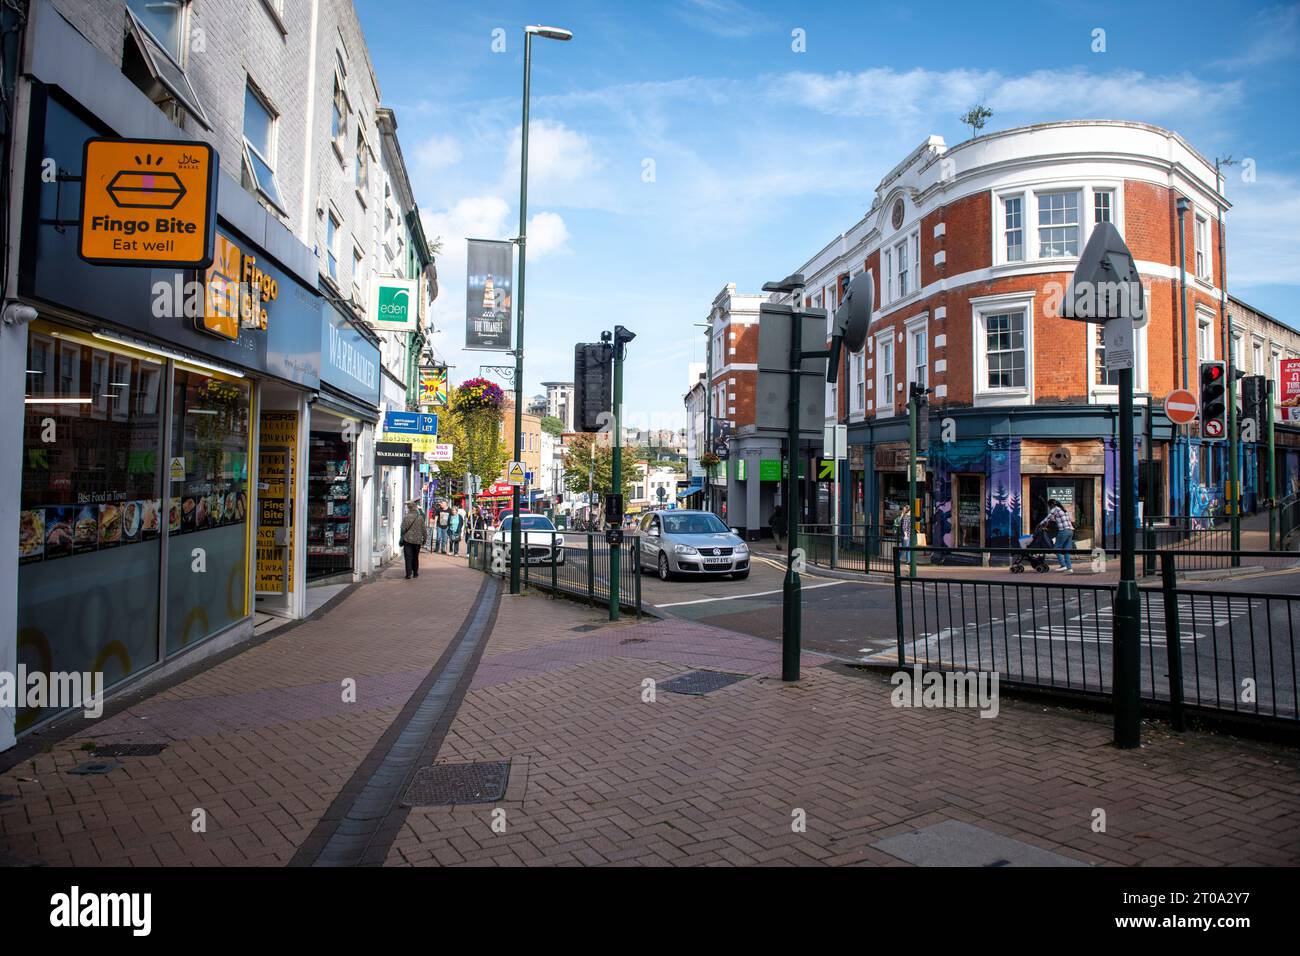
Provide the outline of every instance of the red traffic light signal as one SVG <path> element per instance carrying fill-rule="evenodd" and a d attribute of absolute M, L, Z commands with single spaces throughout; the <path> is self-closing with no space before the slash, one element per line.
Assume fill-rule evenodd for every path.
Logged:
<path fill-rule="evenodd" d="M 1212 440 L 1224 440 L 1227 434 L 1227 406 L 1225 388 L 1226 366 L 1222 361 L 1209 361 L 1200 363 L 1200 432 L 1202 438 Z"/>

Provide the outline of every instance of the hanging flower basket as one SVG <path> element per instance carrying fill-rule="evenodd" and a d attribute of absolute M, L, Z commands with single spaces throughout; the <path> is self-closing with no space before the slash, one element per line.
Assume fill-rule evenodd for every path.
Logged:
<path fill-rule="evenodd" d="M 457 405 L 462 409 L 469 412 L 484 410 L 499 411 L 504 401 L 504 394 L 499 385 L 485 378 L 477 377 L 468 380 L 457 387 Z"/>
<path fill-rule="evenodd" d="M 701 465 L 707 469 L 712 469 L 722 462 L 719 456 L 712 452 L 708 452 L 701 456 L 699 460 Z"/>

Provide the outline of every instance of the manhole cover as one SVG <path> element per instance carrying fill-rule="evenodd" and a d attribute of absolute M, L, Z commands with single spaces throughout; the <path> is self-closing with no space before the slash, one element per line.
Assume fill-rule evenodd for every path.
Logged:
<path fill-rule="evenodd" d="M 94 753 L 96 757 L 145 756 L 151 756 L 160 754 L 167 744 L 151 743 L 110 743 L 112 744 L 95 744 Z"/>
<path fill-rule="evenodd" d="M 478 762 L 458 764 L 438 764 L 418 769 L 402 803 L 406 806 L 434 806 L 460 804 L 493 803 L 501 800 L 504 795 L 509 774 L 509 762 Z"/>
<path fill-rule="evenodd" d="M 112 761 L 93 760 L 79 765 L 68 771 L 73 774 L 83 775 L 106 774 L 121 766 L 118 762 Z"/>
<path fill-rule="evenodd" d="M 747 679 L 750 675 L 701 670 L 697 670 L 679 676 L 658 684 L 659 688 L 675 693 L 689 695 L 704 695 L 737 682 Z"/>
<path fill-rule="evenodd" d="M 647 643 L 648 639 L 638 638 L 627 638 L 619 642 L 620 645 Z"/>

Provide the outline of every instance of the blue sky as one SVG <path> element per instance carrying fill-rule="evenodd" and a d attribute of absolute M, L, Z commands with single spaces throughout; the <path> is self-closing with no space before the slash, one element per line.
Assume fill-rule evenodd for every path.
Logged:
<path fill-rule="evenodd" d="M 429 234 L 445 242 L 439 265 L 442 293 L 434 308 L 438 349 L 454 365 L 453 382 L 477 374 L 480 364 L 508 364 L 500 353 L 464 352 L 465 238 L 508 238 L 517 234 L 522 27 L 538 22 L 572 29 L 573 42 L 534 41 L 525 352 L 527 394 L 545 380 L 571 380 L 573 346 L 620 322 L 639 334 L 629 349 L 624 406 L 645 425 L 681 417 L 688 362 L 705 358 L 699 329 L 715 296 L 728 281 L 747 292 L 794 269 L 867 211 L 879 179 L 928 135 L 939 134 L 952 146 L 970 135 L 956 118 L 977 101 L 995 110 L 988 131 L 1048 120 L 1095 117 L 1141 120 L 1178 130 L 1204 155 L 1254 159 L 1254 183 L 1229 172 L 1228 288 L 1248 302 L 1296 326 L 1300 265 L 1293 233 L 1300 218 L 1300 139 L 1295 122 L 1300 93 L 1300 4 L 1059 2 L 901 5 L 673 0 L 651 4 L 612 2 L 434 4 L 393 0 L 356 0 L 385 104 L 396 111 L 403 150 Z M 493 52 L 493 30 L 505 30 L 506 52 Z M 794 29 L 805 31 L 806 52 L 792 50 Z M 1105 30 L 1105 52 L 1092 52 L 1095 29 Z"/>

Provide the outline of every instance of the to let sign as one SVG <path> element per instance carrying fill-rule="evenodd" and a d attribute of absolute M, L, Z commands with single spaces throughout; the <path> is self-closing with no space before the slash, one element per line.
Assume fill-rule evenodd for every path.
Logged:
<path fill-rule="evenodd" d="M 93 264 L 158 268 L 205 269 L 213 262 L 218 158 L 211 146 L 205 143 L 124 139 L 88 139 L 84 148 L 78 251 L 82 259 Z"/>

